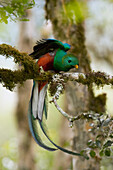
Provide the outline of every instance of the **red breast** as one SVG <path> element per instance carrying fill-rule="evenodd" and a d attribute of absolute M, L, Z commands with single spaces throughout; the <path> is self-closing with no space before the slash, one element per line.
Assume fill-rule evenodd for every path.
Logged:
<path fill-rule="evenodd" d="M 38 63 L 38 65 L 43 67 L 44 71 L 53 70 L 53 66 L 54 56 L 52 56 L 48 53 L 44 55 L 38 60 L 37 65 Z"/>

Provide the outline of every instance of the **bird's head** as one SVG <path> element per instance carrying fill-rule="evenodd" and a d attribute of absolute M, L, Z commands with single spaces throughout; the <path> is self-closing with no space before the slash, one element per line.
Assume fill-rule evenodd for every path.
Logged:
<path fill-rule="evenodd" d="M 79 63 L 79 62 L 77 58 L 73 55 L 72 54 L 68 54 L 65 52 L 61 50 L 59 50 L 56 54 L 54 58 L 54 66 L 55 70 L 60 71 L 69 71 L 70 69 L 75 67 L 77 70 Z"/>
<path fill-rule="evenodd" d="M 62 59 L 62 66 L 64 67 L 64 71 L 67 71 L 71 69 L 72 68 L 74 68 L 78 69 L 79 63 L 78 58 L 71 54 L 66 54 Z"/>

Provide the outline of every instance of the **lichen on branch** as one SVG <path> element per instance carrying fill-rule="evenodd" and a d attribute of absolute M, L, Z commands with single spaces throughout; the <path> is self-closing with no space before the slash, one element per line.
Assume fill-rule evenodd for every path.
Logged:
<path fill-rule="evenodd" d="M 63 90 L 64 88 L 64 87 L 68 80 L 69 81 L 75 81 L 84 85 L 87 85 L 88 87 L 92 87 L 92 84 L 94 84 L 98 86 L 99 88 L 100 86 L 103 87 L 105 85 L 113 85 L 113 76 L 107 75 L 106 73 L 102 72 L 96 72 L 92 71 L 94 72 L 89 72 L 85 74 L 85 73 L 72 72 L 60 73 L 56 77 L 56 79 L 54 75 L 54 77 L 50 83 L 50 85 L 49 90 L 51 95 L 54 96 L 54 95 L 57 91 L 57 88 L 59 84 L 62 84 L 63 86 Z"/>
<path fill-rule="evenodd" d="M 62 76 L 65 78 L 63 79 L 68 79 L 72 81 L 78 81 L 76 82 L 81 83 L 88 86 L 92 85 L 92 83 L 96 84 L 97 86 L 112 85 L 113 85 L 113 76 L 107 75 L 106 73 L 98 71 L 99 72 L 97 72 L 91 71 L 93 72 L 89 72 L 85 74 L 86 73 L 64 73 Z"/>

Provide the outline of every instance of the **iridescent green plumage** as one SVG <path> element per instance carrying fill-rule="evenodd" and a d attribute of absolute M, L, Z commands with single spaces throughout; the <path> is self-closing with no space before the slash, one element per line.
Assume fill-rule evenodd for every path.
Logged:
<path fill-rule="evenodd" d="M 56 53 L 55 58 L 54 56 L 54 61 L 53 65 L 55 69 L 55 70 L 60 71 L 68 71 L 72 68 L 73 68 L 77 65 L 79 65 L 79 61 L 78 60 L 74 55 L 70 54 L 68 54 L 64 51 L 59 49 Z M 62 57 L 59 57 L 60 56 Z"/>

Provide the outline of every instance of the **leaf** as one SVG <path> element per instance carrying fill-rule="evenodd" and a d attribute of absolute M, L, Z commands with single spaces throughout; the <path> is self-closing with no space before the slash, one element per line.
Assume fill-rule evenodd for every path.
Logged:
<path fill-rule="evenodd" d="M 96 146 L 99 148 L 101 148 L 101 141 L 100 140 L 96 140 Z"/>
<path fill-rule="evenodd" d="M 24 19 L 20 19 L 20 21 L 29 21 L 29 19 L 25 18 Z"/>
<path fill-rule="evenodd" d="M 87 143 L 88 146 L 92 144 L 94 142 L 91 140 L 90 139 Z"/>
<path fill-rule="evenodd" d="M 106 156 L 110 156 L 111 155 L 111 151 L 110 148 L 106 148 L 105 150 L 105 154 Z"/>
<path fill-rule="evenodd" d="M 104 155 L 104 151 L 102 149 L 99 153 L 100 156 L 102 157 Z"/>
<path fill-rule="evenodd" d="M 112 145 L 113 141 L 109 140 L 103 145 L 104 148 L 108 148 L 107 147 Z"/>
<path fill-rule="evenodd" d="M 93 159 L 96 155 L 96 154 L 92 149 L 90 152 L 90 155 Z"/>
<path fill-rule="evenodd" d="M 108 117 L 102 124 L 102 126 L 108 126 L 108 125 L 111 121 L 110 117 L 109 119 Z"/>
<path fill-rule="evenodd" d="M 87 4 L 83 2 L 71 1 L 70 2 L 66 4 L 66 13 L 69 18 L 72 22 L 81 23 L 88 15 L 88 9 Z"/>
<path fill-rule="evenodd" d="M 25 4 L 28 3 L 28 0 L 23 0 L 24 5 Z"/>
<path fill-rule="evenodd" d="M 32 8 L 33 8 L 34 4 L 35 6 L 35 1 L 33 0 L 28 1 L 30 0 L 18 0 L 14 1 L 16 0 L 10 0 L 12 1 L 7 1 L 7 3 L 4 2 L 4 5 L 0 7 L 0 22 L 3 22 L 7 24 L 8 23 L 8 19 L 9 17 L 12 21 L 16 21 L 18 18 L 22 18 L 22 16 L 26 14 L 26 10 Z M 24 20 L 20 20 L 23 21 L 29 21 L 29 20 L 25 18 Z M 2 5 L 2 2 L 1 3 Z"/>
<path fill-rule="evenodd" d="M 13 13 L 13 9 L 9 6 L 7 6 L 4 8 L 9 14 Z"/>
<path fill-rule="evenodd" d="M 111 133 L 109 137 L 112 138 L 113 138 L 113 133 Z"/>
<path fill-rule="evenodd" d="M 87 155 L 85 150 L 82 150 L 80 153 L 81 156 L 84 156 L 88 161 L 89 157 L 88 155 Z"/>
<path fill-rule="evenodd" d="M 89 140 L 87 144 L 90 148 L 96 148 L 97 146 L 95 141 Z"/>

